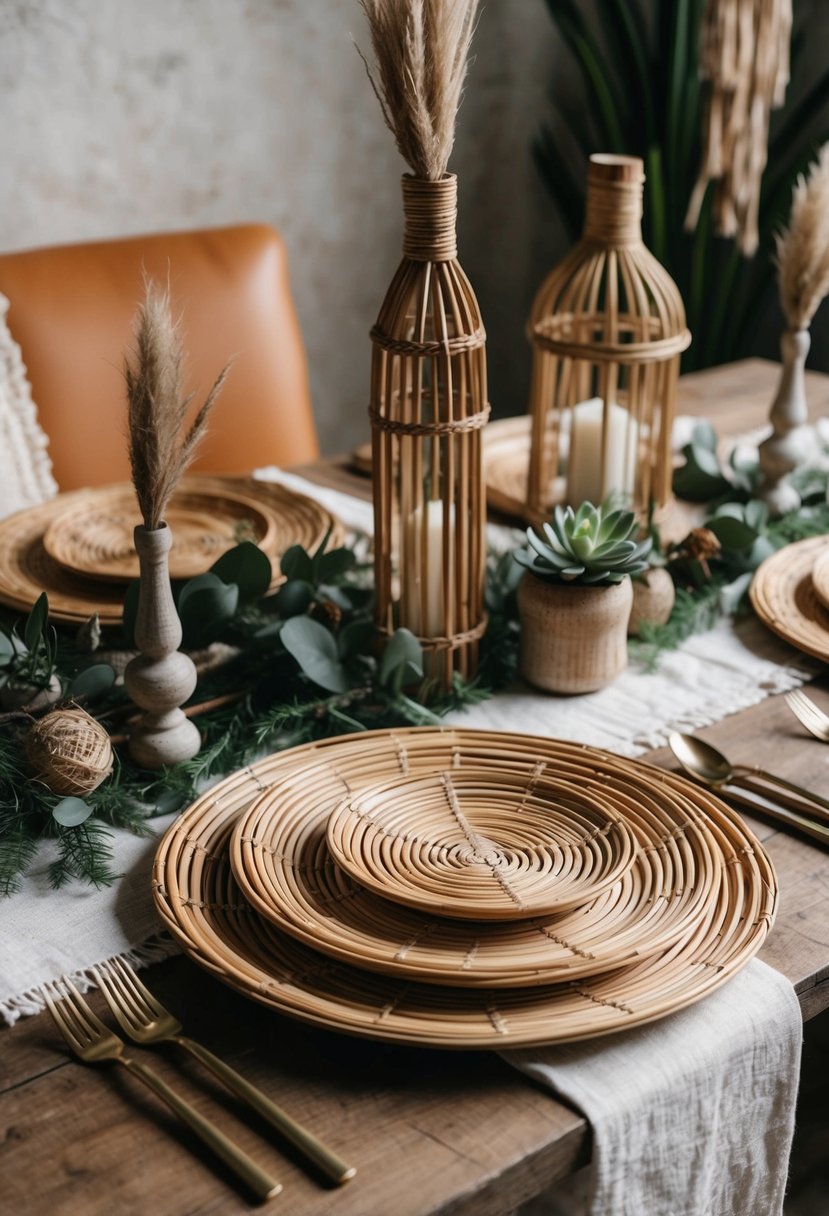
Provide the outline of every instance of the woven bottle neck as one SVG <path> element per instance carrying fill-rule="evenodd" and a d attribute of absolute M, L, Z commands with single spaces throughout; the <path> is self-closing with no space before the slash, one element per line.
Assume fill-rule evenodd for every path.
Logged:
<path fill-rule="evenodd" d="M 451 261 L 457 257 L 456 227 L 457 213 L 457 177 L 448 173 L 441 181 L 432 181 L 405 174 L 402 179 L 404 220 L 403 255 L 411 260 L 429 262 Z"/>
<path fill-rule="evenodd" d="M 588 170 L 586 209 L 583 239 L 595 244 L 610 247 L 640 244 L 642 240 L 642 229 L 644 172 L 641 159 L 629 157 L 596 156 L 590 159 Z"/>

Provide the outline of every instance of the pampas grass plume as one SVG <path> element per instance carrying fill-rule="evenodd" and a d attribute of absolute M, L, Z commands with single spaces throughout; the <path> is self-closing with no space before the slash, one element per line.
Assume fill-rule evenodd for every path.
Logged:
<path fill-rule="evenodd" d="M 807 329 L 821 301 L 829 292 L 829 142 L 821 147 L 817 160 L 806 176 L 799 176 L 794 186 L 791 212 L 788 227 L 776 236 L 776 262 L 781 301 L 790 328 L 794 330 Z"/>
<path fill-rule="evenodd" d="M 185 417 L 194 394 L 185 395 L 183 389 L 183 369 L 184 361 L 180 324 L 172 319 L 169 291 L 147 279 L 144 300 L 138 308 L 134 324 L 135 350 L 125 358 L 124 370 L 128 404 L 128 442 L 132 479 L 145 527 L 154 531 L 162 525 L 169 500 L 180 478 L 192 459 L 229 369 L 229 364 L 221 371 L 189 428 L 183 432 Z"/>
<path fill-rule="evenodd" d="M 360 51 L 386 123 L 395 137 L 399 151 L 417 177 L 435 181 L 444 177 L 454 142 L 456 116 L 460 104 L 478 0 L 360 0 L 368 22 L 375 62 L 372 67 Z"/>

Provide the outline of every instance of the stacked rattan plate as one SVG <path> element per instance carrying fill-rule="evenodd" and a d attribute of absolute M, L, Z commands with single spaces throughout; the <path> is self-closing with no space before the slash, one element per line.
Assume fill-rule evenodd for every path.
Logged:
<path fill-rule="evenodd" d="M 817 536 L 790 544 L 768 558 L 756 571 L 750 589 L 752 606 L 760 619 L 779 636 L 799 649 L 829 663 L 829 568 L 828 564 L 829 540 L 826 536 Z"/>
<path fill-rule="evenodd" d="M 62 493 L 47 502 L 0 520 L 0 604 L 27 612 L 43 590 L 47 593 L 53 620 L 79 624 L 96 612 L 103 626 L 120 623 L 126 584 L 139 573 L 132 545 L 132 528 L 139 521 L 131 486 L 122 484 Z M 207 570 L 226 549 L 244 539 L 257 543 L 272 561 L 274 586 L 280 581 L 279 558 L 295 542 L 313 550 L 330 529 L 333 543 L 341 539 L 341 529 L 333 517 L 316 502 L 277 484 L 242 478 L 192 476 L 184 479 L 171 501 L 167 514 L 174 538 L 170 567 L 172 578 L 186 578 Z"/>
<path fill-rule="evenodd" d="M 503 733 L 424 728 L 347 736 L 286 751 L 233 775 L 206 793 L 168 830 L 157 852 L 154 874 L 155 901 L 166 924 L 194 959 L 240 991 L 274 1009 L 329 1028 L 386 1040 L 456 1048 L 508 1047 L 588 1038 L 648 1022 L 698 1000 L 727 979 L 762 946 L 775 912 L 777 883 L 761 846 L 735 815 L 710 793 L 657 769 L 572 743 Z M 482 877 L 476 899 L 493 888 L 491 870 L 500 867 L 508 884 L 518 872 L 531 875 L 529 892 L 540 870 L 554 892 L 561 866 L 583 883 L 583 903 L 541 913 L 531 900 L 520 919 L 468 919 L 457 914 L 469 892 L 446 879 L 444 901 L 421 906 L 441 865 Z M 345 869 L 332 852 L 357 823 L 380 829 L 378 887 L 368 888 L 365 850 L 344 844 Z M 387 892 L 410 864 L 402 903 Z"/>

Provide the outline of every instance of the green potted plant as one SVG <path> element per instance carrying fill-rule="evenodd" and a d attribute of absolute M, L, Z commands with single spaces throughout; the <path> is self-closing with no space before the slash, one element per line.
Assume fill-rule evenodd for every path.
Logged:
<path fill-rule="evenodd" d="M 577 509 L 556 507 L 552 521 L 543 525 L 541 532 L 527 529 L 529 548 L 514 555 L 527 568 L 517 590 L 520 622 L 520 672 L 531 684 L 550 692 L 583 693 L 597 689 L 612 681 L 627 665 L 627 628 L 633 596 L 630 576 L 646 569 L 652 539 L 637 540 L 638 525 L 633 512 L 584 502 Z"/>
<path fill-rule="evenodd" d="M 57 645 L 56 630 L 48 623 L 48 602 L 46 594 L 42 593 L 27 617 L 21 639 L 16 625 L 9 629 L 0 626 L 0 708 L 6 711 L 22 710 L 35 711 L 45 708 L 59 700 L 62 692 L 61 682 L 56 673 Z"/>

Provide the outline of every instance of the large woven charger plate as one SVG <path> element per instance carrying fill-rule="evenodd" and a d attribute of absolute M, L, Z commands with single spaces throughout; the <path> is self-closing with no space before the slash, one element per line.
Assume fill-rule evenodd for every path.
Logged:
<path fill-rule="evenodd" d="M 157 850 L 153 882 L 156 905 L 163 921 L 190 956 L 224 982 L 274 1010 L 326 1028 L 386 1041 L 456 1049 L 507 1048 L 590 1038 L 651 1021 L 693 1003 L 722 984 L 755 954 L 766 938 L 776 907 L 777 891 L 774 873 L 761 845 L 730 810 L 714 796 L 677 777 L 612 757 L 605 752 L 539 738 L 501 733 L 423 728 L 403 731 L 377 732 L 323 741 L 268 758 L 228 778 L 202 795 L 166 832 Z M 375 781 L 382 755 L 405 771 L 433 772 L 435 751 L 444 756 L 448 739 L 461 756 L 465 747 L 485 747 L 504 762 L 553 759 L 565 749 L 593 758 L 597 774 L 610 765 L 647 777 L 653 795 L 663 788 L 681 796 L 703 821 L 716 847 L 716 874 L 704 914 L 694 928 L 672 946 L 638 963 L 590 980 L 528 988 L 458 989 L 391 978 L 331 960 L 284 934 L 246 903 L 229 865 L 228 845 L 239 814 L 270 785 L 295 772 L 298 782 L 307 763 L 326 760 L 347 778 L 348 759 L 374 752 L 374 769 L 365 782 Z"/>
<path fill-rule="evenodd" d="M 366 891 L 335 863 L 326 845 L 326 823 L 343 790 L 340 766 L 320 757 L 271 785 L 238 820 L 230 845 L 231 866 L 244 894 L 256 911 L 319 952 L 384 973 L 430 982 L 463 986 L 528 986 L 579 978 L 628 964 L 670 946 L 705 914 L 718 872 L 717 848 L 696 808 L 689 808 L 681 796 L 661 786 L 655 797 L 639 772 L 631 774 L 622 769 L 596 774 L 593 757 L 571 747 L 554 760 L 557 785 L 604 801 L 628 822 L 638 846 L 634 865 L 608 891 L 587 905 L 552 918 L 505 924 L 462 923 L 404 908 Z M 453 753 L 459 761 L 450 771 L 458 783 L 469 769 L 477 782 L 503 780 L 503 763 L 486 749 L 467 745 L 458 753 L 447 736 L 444 765 Z M 540 762 L 517 755 L 510 760 L 512 775 L 521 782 L 539 781 Z M 363 778 L 349 758 L 347 778 L 353 785 Z"/>
<path fill-rule="evenodd" d="M 97 491 L 79 490 L 57 495 L 53 499 L 0 520 L 0 603 L 22 612 L 28 612 L 42 591 L 48 593 L 51 619 L 70 624 L 80 624 L 96 612 L 102 625 L 113 626 L 121 623 L 124 585 L 78 576 L 63 567 L 49 556 L 44 547 L 43 538 L 49 526 L 65 512 L 73 513 Z M 314 501 L 276 484 L 245 478 L 191 477 L 181 483 L 182 489 L 224 495 L 237 492 L 252 501 L 273 526 L 267 551 L 273 567 L 272 588 L 280 584 L 279 557 L 291 544 L 300 543 L 307 548 L 315 548 L 330 529 L 332 545 L 342 539 L 342 528 L 331 514 Z M 101 487 L 101 494 L 125 488 L 119 487 Z"/>
<path fill-rule="evenodd" d="M 125 484 L 89 489 L 76 503 L 73 509 L 66 509 L 51 522 L 43 537 L 43 546 L 48 556 L 70 572 L 89 578 L 125 583 L 139 576 L 138 558 L 133 545 L 133 530 L 141 521 L 132 487 Z M 174 579 L 186 579 L 205 572 L 225 551 L 242 540 L 250 540 L 269 552 L 274 548 L 277 520 L 251 497 L 220 485 L 205 484 L 203 489 L 185 482 L 174 494 L 164 516 L 173 534 L 173 545 L 169 557 L 170 576 Z"/>
<path fill-rule="evenodd" d="M 477 920 L 515 920 L 556 913 L 588 902 L 619 880 L 634 862 L 636 840 L 622 817 L 603 797 L 555 779 L 538 766 L 520 773 L 492 768 L 457 770 L 448 754 L 441 772 L 426 776 L 394 775 L 348 795 L 332 813 L 327 826 L 327 843 L 335 861 L 358 882 L 386 899 L 436 915 Z"/>
<path fill-rule="evenodd" d="M 815 557 L 811 576 L 815 595 L 825 609 L 829 609 L 829 537 L 823 537 L 824 544 Z"/>
<path fill-rule="evenodd" d="M 819 600 L 812 581 L 812 571 L 816 561 L 827 550 L 826 536 L 817 536 L 788 545 L 764 561 L 756 572 L 750 587 L 751 603 L 758 617 L 779 636 L 797 648 L 829 663 L 829 611 Z"/>

